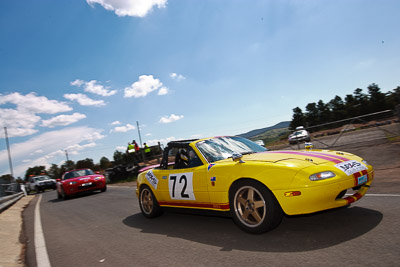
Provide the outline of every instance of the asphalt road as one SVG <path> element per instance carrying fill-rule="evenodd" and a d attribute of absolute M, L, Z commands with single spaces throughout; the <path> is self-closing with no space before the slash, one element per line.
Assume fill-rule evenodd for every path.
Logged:
<path fill-rule="evenodd" d="M 398 266 L 400 259 L 400 195 L 368 195 L 352 206 L 306 216 L 285 217 L 277 229 L 261 235 L 250 235 L 241 231 L 230 218 L 171 212 L 166 212 L 159 218 L 147 219 L 142 216 L 132 187 L 109 187 L 108 192 L 90 194 L 65 201 L 57 200 L 55 191 L 43 193 L 40 205 L 41 211 L 41 219 L 50 262 L 52 266 L 169 266 L 249 266 L 253 265 L 272 266 L 362 266 Z M 27 266 L 36 266 L 33 232 L 34 210 L 39 198 L 37 196 L 23 213 L 27 247 Z"/>

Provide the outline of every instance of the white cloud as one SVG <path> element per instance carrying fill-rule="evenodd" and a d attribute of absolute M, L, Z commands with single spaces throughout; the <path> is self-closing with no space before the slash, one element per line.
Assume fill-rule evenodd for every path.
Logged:
<path fill-rule="evenodd" d="M 12 104 L 16 105 L 16 109 L 6 108 L 0 110 L 0 125 L 7 127 L 7 132 L 9 137 L 26 136 L 31 135 L 38 132 L 38 130 L 34 129 L 41 119 L 36 113 L 40 113 L 53 114 L 73 110 L 65 103 L 54 100 L 50 100 L 45 97 L 39 97 L 34 93 L 30 93 L 26 95 L 22 95 L 18 92 L 5 95 L 0 95 L 0 105 L 8 104 Z M 0 137 L 4 137 L 4 133 L 0 132 Z"/>
<path fill-rule="evenodd" d="M 111 96 L 117 93 L 117 90 L 109 90 L 109 87 L 104 87 L 103 85 L 97 84 L 99 83 L 95 80 L 92 80 L 88 82 L 81 80 L 78 79 L 70 83 L 73 86 L 81 87 L 83 85 L 85 93 L 86 92 L 88 92 L 103 96 Z"/>
<path fill-rule="evenodd" d="M 116 150 L 121 151 L 126 151 L 127 147 L 122 146 L 118 146 L 117 145 Z"/>
<path fill-rule="evenodd" d="M 94 7 L 94 4 L 99 4 L 107 10 L 114 11 L 116 15 L 121 17 L 123 16 L 144 17 L 152 10 L 153 6 L 157 6 L 159 8 L 165 8 L 168 0 L 85 0 L 90 6 Z"/>
<path fill-rule="evenodd" d="M 135 126 L 130 124 L 126 124 L 125 126 L 121 126 L 115 127 L 112 131 L 111 129 L 110 133 L 113 132 L 125 132 L 136 129 L 136 127 Z"/>
<path fill-rule="evenodd" d="M 11 148 L 14 166 L 14 171 L 16 176 L 23 176 L 26 170 L 30 167 L 43 165 L 48 167 L 53 162 L 61 160 L 56 157 L 65 157 L 65 149 L 68 149 L 68 153 L 74 154 L 82 150 L 95 145 L 94 141 L 101 139 L 104 137 L 98 129 L 83 126 L 81 127 L 75 127 L 65 128 L 61 130 L 47 132 L 34 137 L 24 142 L 11 144 Z M 0 150 L 0 174 L 8 172 L 7 165 L 2 162 L 8 162 L 7 150 Z M 37 157 L 28 163 L 23 163 L 22 161 L 30 160 L 29 155 L 33 153 L 39 153 L 40 149 L 43 151 L 42 156 Z"/>
<path fill-rule="evenodd" d="M 130 87 L 126 87 L 124 96 L 125 98 L 134 97 L 136 98 L 143 97 L 152 92 L 152 91 L 159 90 L 163 92 L 167 91 L 168 92 L 167 88 L 163 86 L 159 79 L 155 79 L 152 75 L 141 75 L 140 77 L 139 75 L 139 80 L 131 85 Z"/>
<path fill-rule="evenodd" d="M 119 121 L 115 121 L 110 124 L 112 125 L 119 125 L 122 123 Z"/>
<path fill-rule="evenodd" d="M 64 98 L 68 99 L 72 101 L 77 101 L 80 105 L 85 106 L 96 106 L 98 107 L 106 105 L 104 101 L 102 100 L 94 100 L 90 98 L 86 95 L 82 94 L 64 94 Z"/>
<path fill-rule="evenodd" d="M 17 110 L 22 111 L 28 113 L 40 113 L 53 114 L 70 111 L 73 109 L 65 103 L 54 100 L 50 100 L 43 96 L 38 96 L 34 93 L 30 93 L 26 95 L 22 95 L 17 92 L 6 95 L 0 94 L 0 105 L 9 103 L 17 105 Z"/>
<path fill-rule="evenodd" d="M 163 87 L 159 90 L 158 95 L 165 95 L 169 93 L 169 89 L 165 87 Z"/>
<path fill-rule="evenodd" d="M 159 122 L 162 123 L 170 123 L 181 119 L 185 117 L 182 115 L 178 115 L 172 114 L 169 116 L 163 116 L 160 120 Z"/>
<path fill-rule="evenodd" d="M 187 78 L 183 76 L 183 75 L 175 73 L 171 73 L 170 76 L 173 80 L 174 80 L 180 81 L 185 79 Z"/>
<path fill-rule="evenodd" d="M 7 132 L 9 137 L 22 136 L 26 136 L 37 132 L 37 130 L 33 130 L 38 122 L 39 122 L 41 118 L 35 114 L 29 113 L 25 111 L 21 111 L 12 109 L 0 109 L 0 125 L 7 127 Z M 2 137 L 4 136 L 3 131 L 0 131 L 0 136 Z"/>
<path fill-rule="evenodd" d="M 46 127 L 52 128 L 58 126 L 66 126 L 76 122 L 82 119 L 86 118 L 86 115 L 79 113 L 75 113 L 71 115 L 60 115 L 52 118 L 48 120 L 43 120 L 41 126 Z"/>
<path fill-rule="evenodd" d="M 66 149 L 70 155 L 78 155 L 79 153 L 79 151 L 81 151 L 87 148 L 91 148 L 96 146 L 96 143 L 94 142 L 90 142 L 92 143 L 84 144 L 85 145 L 76 144 L 69 146 Z"/>
<path fill-rule="evenodd" d="M 175 137 L 167 137 L 169 138 L 159 139 L 148 140 L 146 143 L 150 146 L 158 145 L 158 142 L 160 142 L 160 143 L 165 145 L 169 142 L 177 140 Z"/>

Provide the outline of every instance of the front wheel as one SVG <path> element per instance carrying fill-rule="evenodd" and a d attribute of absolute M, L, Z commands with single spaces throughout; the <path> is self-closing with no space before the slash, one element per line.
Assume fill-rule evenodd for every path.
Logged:
<path fill-rule="evenodd" d="M 150 218 L 156 217 L 162 214 L 162 210 L 157 201 L 153 193 L 149 187 L 147 186 L 143 186 L 140 191 L 139 198 L 139 202 L 140 208 L 142 213 L 145 217 Z"/>
<path fill-rule="evenodd" d="M 99 191 L 104 192 L 108 191 L 107 190 L 107 186 L 106 185 Z"/>
<path fill-rule="evenodd" d="M 234 222 L 243 230 L 249 233 L 258 234 L 266 232 L 273 229 L 279 225 L 283 216 L 282 210 L 279 204 L 271 192 L 262 184 L 253 180 L 244 180 L 233 185 L 230 194 L 230 209 Z"/>
<path fill-rule="evenodd" d="M 63 188 L 61 186 L 61 198 L 64 200 L 68 200 L 69 198 L 69 197 L 65 192 Z"/>

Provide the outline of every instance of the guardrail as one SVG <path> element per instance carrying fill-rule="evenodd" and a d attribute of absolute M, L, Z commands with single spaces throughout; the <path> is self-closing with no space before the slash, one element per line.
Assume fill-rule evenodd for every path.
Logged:
<path fill-rule="evenodd" d="M 5 210 L 11 206 L 25 195 L 24 194 L 23 192 L 20 192 L 15 194 L 3 197 L 0 198 L 0 213 L 4 210 Z"/>

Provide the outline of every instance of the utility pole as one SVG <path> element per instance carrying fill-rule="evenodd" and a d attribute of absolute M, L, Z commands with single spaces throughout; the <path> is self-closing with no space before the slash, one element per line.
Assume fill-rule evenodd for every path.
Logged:
<path fill-rule="evenodd" d="M 136 121 L 137 122 L 137 126 L 139 138 L 142 155 L 143 161 L 144 163 L 145 158 L 144 151 L 142 146 L 142 142 L 141 138 L 140 129 L 139 123 L 140 122 Z"/>
<path fill-rule="evenodd" d="M 137 120 L 137 126 L 139 138 L 141 148 L 142 147 L 142 143 L 140 131 L 139 123 Z"/>
<path fill-rule="evenodd" d="M 11 154 L 9 144 L 8 136 L 7 131 L 7 127 L 4 127 L 5 134 L 6 144 L 8 152 L 9 163 L 11 175 L 13 178 L 14 180 L 13 169 L 12 165 Z"/>
<path fill-rule="evenodd" d="M 68 154 L 67 150 L 65 150 L 66 157 L 67 161 L 69 161 Z"/>

